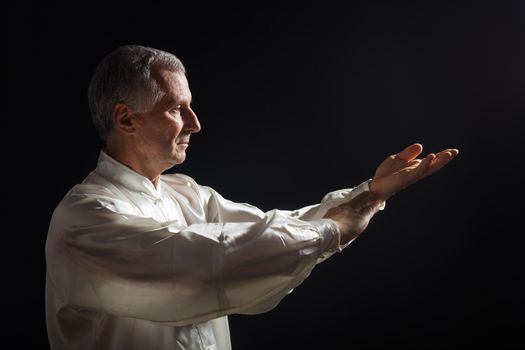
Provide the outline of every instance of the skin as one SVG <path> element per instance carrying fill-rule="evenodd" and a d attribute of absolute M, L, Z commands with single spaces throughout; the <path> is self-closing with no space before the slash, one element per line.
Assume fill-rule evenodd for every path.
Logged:
<path fill-rule="evenodd" d="M 153 71 L 153 75 L 165 93 L 163 97 L 152 106 L 149 111 L 142 113 L 137 113 L 129 105 L 122 103 L 116 104 L 113 110 L 114 131 L 106 143 L 106 152 L 114 158 L 149 179 L 156 187 L 161 173 L 177 164 L 181 164 L 186 159 L 186 150 L 189 145 L 191 134 L 199 132 L 201 128 L 198 118 L 191 108 L 192 97 L 187 80 L 183 72 L 175 72 L 160 68 Z"/>
<path fill-rule="evenodd" d="M 192 95 L 185 74 L 157 67 L 151 73 L 166 94 L 152 106 L 148 112 L 138 113 L 131 107 L 123 103 L 115 104 L 113 111 L 114 131 L 106 143 L 106 152 L 114 158 L 150 180 L 156 187 L 161 173 L 185 160 L 191 134 L 199 132 L 201 128 L 198 118 L 191 108 Z M 370 220 L 384 201 L 394 194 L 439 170 L 448 163 L 459 153 L 457 149 L 447 149 L 437 153 L 430 153 L 423 158 L 416 158 L 422 153 L 423 147 L 419 142 L 407 147 L 399 153 L 388 156 L 378 167 L 369 185 L 370 191 L 365 192 L 348 202 L 327 211 L 324 217 L 331 219 L 337 224 L 341 233 L 341 244 L 346 244 L 364 231 Z"/>
<path fill-rule="evenodd" d="M 362 194 L 350 201 L 327 211 L 325 218 L 329 218 L 335 221 L 341 232 L 341 243 L 346 244 L 364 231 L 373 215 L 378 211 L 382 203 L 396 193 L 439 170 L 447 164 L 460 152 L 456 149 L 447 149 L 435 154 L 431 153 L 420 159 L 416 158 L 422 153 L 423 147 L 420 143 L 414 143 L 398 153 L 388 156 L 378 167 L 369 185 L 370 191 Z"/>

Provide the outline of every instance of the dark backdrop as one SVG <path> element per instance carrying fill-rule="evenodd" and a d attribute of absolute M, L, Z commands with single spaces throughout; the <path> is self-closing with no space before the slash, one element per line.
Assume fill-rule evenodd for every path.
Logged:
<path fill-rule="evenodd" d="M 445 169 L 393 197 L 362 235 L 345 251 L 315 268 L 309 278 L 271 312 L 254 316 L 232 315 L 230 323 L 234 349 L 342 349 L 392 345 L 458 348 L 489 344 L 503 348 L 524 344 L 523 278 L 521 196 L 523 148 L 518 143 L 523 131 L 525 72 L 525 4 L 521 1 L 488 2 L 426 1 L 261 3 L 199 5 L 174 1 L 162 5 L 122 3 L 108 8 L 108 4 L 35 5 L 30 3 L 3 4 L 2 110 L 4 202 L 3 307 L 9 336 L 31 348 L 47 349 L 44 317 L 45 237 L 52 210 L 67 190 L 95 167 L 100 145 L 87 108 L 86 90 L 92 71 L 105 54 L 122 44 L 136 43 L 171 51 L 180 57 L 187 67 L 196 110 L 204 130 L 193 137 L 186 163 L 172 170 L 186 173 L 232 200 L 252 203 L 265 210 L 296 208 L 318 202 L 327 191 L 356 185 L 370 177 L 382 158 L 414 142 L 422 143 L 427 153 L 455 146 L 462 153 Z"/>

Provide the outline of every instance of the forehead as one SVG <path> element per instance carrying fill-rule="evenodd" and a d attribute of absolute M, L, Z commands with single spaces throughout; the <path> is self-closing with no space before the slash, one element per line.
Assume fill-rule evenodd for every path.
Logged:
<path fill-rule="evenodd" d="M 186 77 L 184 73 L 180 71 L 172 71 L 165 69 L 159 69 L 154 72 L 153 76 L 165 94 L 163 100 L 181 101 L 182 100 L 191 99 L 191 94 L 188 82 Z"/>

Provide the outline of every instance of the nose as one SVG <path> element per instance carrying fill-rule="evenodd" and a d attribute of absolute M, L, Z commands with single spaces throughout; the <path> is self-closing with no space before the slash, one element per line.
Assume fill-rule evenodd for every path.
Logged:
<path fill-rule="evenodd" d="M 190 133 L 196 133 L 200 131 L 201 130 L 201 126 L 197 116 L 194 111 L 190 108 L 188 108 L 185 113 L 184 118 L 185 130 Z"/>

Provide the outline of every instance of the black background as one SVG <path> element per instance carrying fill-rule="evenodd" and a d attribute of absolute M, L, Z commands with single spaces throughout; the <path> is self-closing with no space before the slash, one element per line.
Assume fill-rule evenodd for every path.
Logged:
<path fill-rule="evenodd" d="M 45 238 L 52 210 L 68 189 L 95 167 L 100 145 L 87 108 L 86 90 L 91 74 L 103 56 L 121 44 L 137 43 L 174 52 L 186 65 L 196 111 L 204 129 L 193 137 L 186 162 L 172 171 L 186 173 L 230 199 L 256 205 L 263 209 L 291 209 L 318 202 L 327 191 L 355 186 L 372 176 L 377 165 L 387 156 L 414 142 L 421 142 L 428 153 L 455 146 L 461 154 L 443 170 L 396 195 L 357 240 L 343 252 L 315 268 L 309 278 L 271 312 L 255 316 L 231 315 L 230 321 L 233 349 L 343 349 L 387 346 L 465 348 L 482 344 L 502 348 L 524 345 L 523 279 L 521 193 L 523 149 L 519 143 L 523 133 L 525 70 L 525 3 L 521 1 L 466 2 L 449 1 L 274 2 L 215 3 L 210 5 L 172 1 L 164 4 L 140 3 L 69 5 L 19 3 L 4 4 L 2 26 L 2 124 L 4 196 L 3 291 L 4 329 L 16 341 L 30 348 L 47 349 L 44 314 Z"/>

